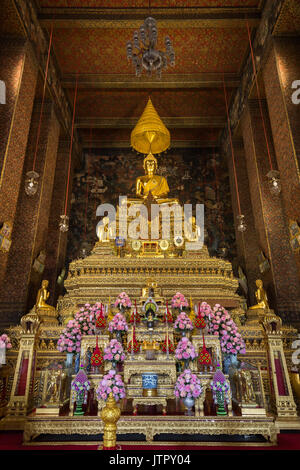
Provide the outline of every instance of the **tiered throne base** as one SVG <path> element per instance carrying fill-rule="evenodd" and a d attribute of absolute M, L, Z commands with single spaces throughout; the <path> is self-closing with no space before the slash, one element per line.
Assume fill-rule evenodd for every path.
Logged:
<path fill-rule="evenodd" d="M 155 416 L 126 416 L 122 415 L 118 423 L 117 438 L 123 436 L 128 436 L 128 440 L 136 441 L 136 435 L 141 435 L 143 440 L 150 444 L 155 440 L 159 439 L 161 442 L 164 436 L 182 437 L 182 441 L 184 441 L 184 435 L 190 435 L 189 441 L 194 435 L 196 440 L 198 435 L 213 436 L 220 436 L 224 435 L 235 436 L 246 436 L 250 437 L 261 436 L 266 439 L 266 444 L 270 443 L 276 446 L 277 438 L 277 430 L 274 423 L 274 419 L 269 417 L 246 419 L 242 417 L 219 417 L 175 416 L 171 415 L 163 416 L 159 415 Z M 91 436 L 101 435 L 103 432 L 103 423 L 100 416 L 85 416 L 83 420 L 82 417 L 71 416 L 63 417 L 48 417 L 35 415 L 31 415 L 27 419 L 24 432 L 24 444 L 27 444 L 40 435 L 52 435 L 51 442 L 56 435 L 59 442 L 59 435 L 70 435 L 70 442 L 72 439 L 72 435 Z"/>

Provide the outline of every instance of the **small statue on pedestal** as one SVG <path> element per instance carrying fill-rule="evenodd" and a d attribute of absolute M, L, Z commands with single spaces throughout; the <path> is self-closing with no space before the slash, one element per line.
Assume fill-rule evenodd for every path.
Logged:
<path fill-rule="evenodd" d="M 261 309 L 269 310 L 269 307 L 268 300 L 266 292 L 263 287 L 263 283 L 262 280 L 258 279 L 256 282 L 257 289 L 255 293 L 256 298 L 258 303 L 257 304 L 250 307 L 250 310 Z"/>
<path fill-rule="evenodd" d="M 47 287 L 48 289 L 49 281 L 47 280 L 43 280 L 42 283 L 41 287 L 38 291 L 36 301 L 35 307 L 34 308 L 38 314 L 43 320 L 43 321 L 48 323 L 50 322 L 56 324 L 58 323 L 57 318 L 57 310 L 52 306 L 46 303 L 46 301 L 49 297 L 49 293 Z"/>

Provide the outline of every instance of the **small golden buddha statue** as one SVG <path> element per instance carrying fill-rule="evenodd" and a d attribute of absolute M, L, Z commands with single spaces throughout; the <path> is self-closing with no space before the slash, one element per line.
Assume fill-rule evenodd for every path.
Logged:
<path fill-rule="evenodd" d="M 258 303 L 254 305 L 249 308 L 250 310 L 261 309 L 269 310 L 269 307 L 268 300 L 266 292 L 263 287 L 263 282 L 259 278 L 256 282 L 257 289 L 255 293 L 256 298 Z"/>
<path fill-rule="evenodd" d="M 51 309 L 55 310 L 54 307 L 53 307 L 46 303 L 46 301 L 49 297 L 50 294 L 49 293 L 47 289 L 49 282 L 48 280 L 43 280 L 42 283 L 41 287 L 38 292 L 36 302 L 36 307 L 39 309 Z"/>
<path fill-rule="evenodd" d="M 49 281 L 47 280 L 43 280 L 42 283 L 41 287 L 38 291 L 36 300 L 35 309 L 44 322 L 48 323 L 50 322 L 56 324 L 57 322 L 57 313 L 56 309 L 52 306 L 46 303 L 46 301 L 49 297 L 48 287 Z"/>

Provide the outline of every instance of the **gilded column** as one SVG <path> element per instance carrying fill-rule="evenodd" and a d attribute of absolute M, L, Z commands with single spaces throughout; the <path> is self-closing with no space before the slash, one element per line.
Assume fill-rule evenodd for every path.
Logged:
<path fill-rule="evenodd" d="M 269 160 L 258 100 L 250 100 L 248 104 L 242 123 L 242 128 L 249 184 L 250 195 L 254 218 L 254 223 L 260 248 L 269 261 L 270 267 L 261 277 L 267 289 L 271 305 L 282 313 L 289 313 L 291 302 L 299 302 L 300 296 L 300 285 L 296 266 L 289 242 L 289 238 L 284 210 L 281 197 L 272 195 L 269 190 L 266 176 L 270 169 Z M 262 108 L 273 169 L 276 168 L 274 149 L 268 113 L 265 101 L 262 101 Z"/>
<path fill-rule="evenodd" d="M 6 221 L 11 221 L 14 230 L 16 213 L 19 193 L 21 185 L 23 169 L 36 86 L 38 70 L 29 47 L 24 41 L 9 39 L 1 40 L 0 55 L 0 64 L 1 80 L 5 81 L 6 91 L 6 104 L 1 104 L 0 123 L 0 205 L 1 209 L 0 224 Z M 8 252 L 0 252 L 0 286 L 3 282 L 9 256 Z"/>
<path fill-rule="evenodd" d="M 26 172 L 32 169 L 40 117 L 41 104 L 37 101 L 34 107 L 26 156 L 15 221 L 11 248 L 1 294 L 2 309 L 5 314 L 5 321 L 14 322 L 24 313 L 34 305 L 36 293 L 40 283 L 42 274 L 41 269 L 43 263 L 35 263 L 42 251 L 46 251 L 48 225 L 51 202 L 55 168 L 60 127 L 55 114 L 53 105 L 47 101 L 44 105 L 38 150 L 35 169 L 39 175 L 39 185 L 37 193 L 33 196 L 28 196 L 24 190 Z"/>

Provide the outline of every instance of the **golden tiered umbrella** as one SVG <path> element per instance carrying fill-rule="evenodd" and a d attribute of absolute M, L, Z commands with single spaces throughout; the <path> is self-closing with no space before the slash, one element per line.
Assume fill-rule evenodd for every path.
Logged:
<path fill-rule="evenodd" d="M 143 113 L 131 134 L 131 146 L 137 151 L 144 154 L 152 153 L 153 154 L 157 154 L 166 151 L 170 145 L 170 133 L 163 123 L 153 105 L 150 98 L 149 99 Z"/>

